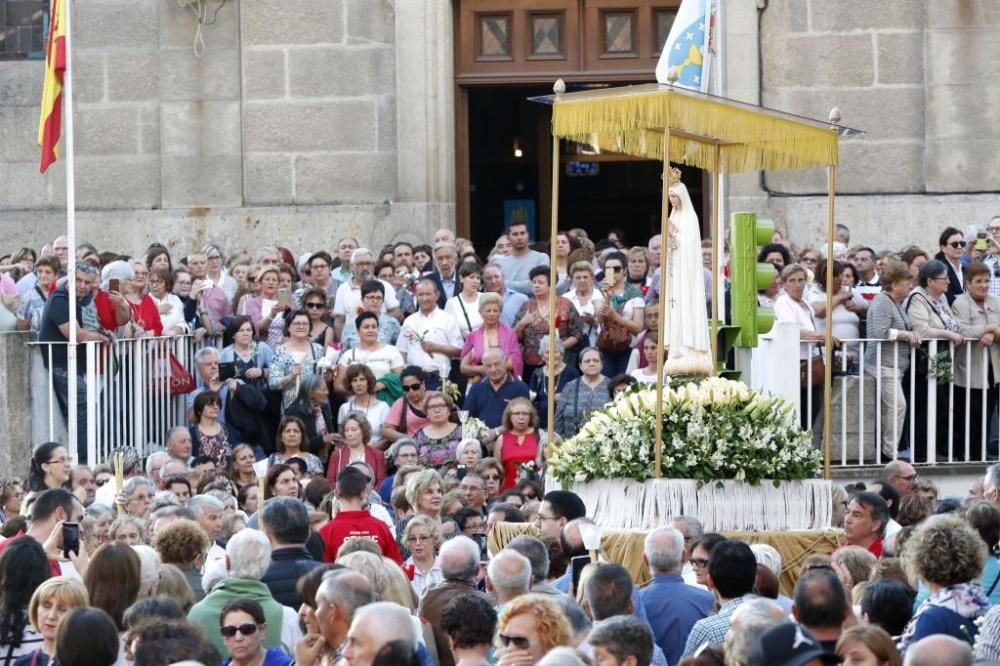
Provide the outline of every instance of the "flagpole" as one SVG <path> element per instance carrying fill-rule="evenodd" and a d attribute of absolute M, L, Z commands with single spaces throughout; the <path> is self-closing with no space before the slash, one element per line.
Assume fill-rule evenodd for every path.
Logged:
<path fill-rule="evenodd" d="M 718 0 L 716 5 L 717 9 L 715 28 L 716 51 L 713 63 L 716 95 L 720 97 L 726 97 L 725 57 L 725 48 L 726 38 L 725 33 L 726 23 L 724 13 L 725 0 Z M 713 251 L 720 257 L 724 256 L 725 237 L 727 176 L 721 170 L 721 165 L 717 164 L 720 173 L 717 179 L 717 189 L 715 194 L 718 199 L 718 210 L 713 231 L 713 245 L 717 248 Z M 725 294 L 725 276 L 718 270 L 713 276 L 713 301 L 718 303 L 718 313 L 722 323 L 726 324 Z"/>
<path fill-rule="evenodd" d="M 66 171 L 67 234 L 69 250 L 68 279 L 67 284 L 69 307 L 69 341 L 67 351 L 67 408 L 67 423 L 68 445 L 71 458 L 75 461 L 79 461 L 77 417 L 77 320 L 76 275 L 75 184 L 74 171 L 74 141 L 72 67 L 72 0 L 64 0 L 66 4 L 65 9 L 65 32 L 64 36 L 65 66 L 62 95 L 64 128 L 63 136 Z M 97 460 L 88 460 L 93 465 Z"/>

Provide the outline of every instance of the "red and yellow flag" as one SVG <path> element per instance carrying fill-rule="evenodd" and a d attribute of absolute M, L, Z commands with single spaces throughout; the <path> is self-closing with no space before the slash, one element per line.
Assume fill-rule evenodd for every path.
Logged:
<path fill-rule="evenodd" d="M 63 79 L 66 66 L 65 35 L 65 0 L 51 0 L 51 13 L 48 39 L 46 51 L 45 74 L 42 96 L 38 134 L 38 143 L 41 148 L 40 170 L 43 174 L 50 164 L 58 158 L 57 146 L 61 132 L 61 114 Z"/>

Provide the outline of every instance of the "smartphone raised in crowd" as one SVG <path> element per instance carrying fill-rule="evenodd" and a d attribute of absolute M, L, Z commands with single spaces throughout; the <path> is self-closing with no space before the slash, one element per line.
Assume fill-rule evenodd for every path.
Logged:
<path fill-rule="evenodd" d="M 487 562 L 489 558 L 487 543 L 487 534 L 473 534 L 472 537 L 479 547 L 480 553 L 480 562 Z"/>
<path fill-rule="evenodd" d="M 579 581 L 583 570 L 587 565 L 591 563 L 591 559 L 589 555 L 582 555 L 571 558 L 572 584 L 572 589 L 575 593 L 578 587 Z"/>
<path fill-rule="evenodd" d="M 68 558 L 70 553 L 79 554 L 80 542 L 80 529 L 78 523 L 65 522 L 62 526 L 62 548 L 64 555 Z"/>

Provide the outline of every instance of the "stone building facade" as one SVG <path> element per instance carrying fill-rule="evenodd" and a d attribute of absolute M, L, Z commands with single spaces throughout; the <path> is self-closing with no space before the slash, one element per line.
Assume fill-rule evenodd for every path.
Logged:
<path fill-rule="evenodd" d="M 193 52 L 196 23 L 191 10 L 169 0 L 94 0 L 74 5 L 78 237 L 134 254 L 156 239 L 182 251 L 209 239 L 250 247 L 279 240 L 295 250 L 350 234 L 375 247 L 393 240 L 427 238 L 435 227 L 454 225 L 456 163 L 454 55 L 456 0 L 209 0 L 202 58 Z M 916 241 L 931 249 L 944 225 L 983 224 L 999 210 L 1000 147 L 995 110 L 1000 93 L 1000 4 L 992 0 L 729 0 L 726 5 L 727 88 L 729 96 L 823 119 L 837 105 L 846 124 L 868 132 L 842 144 L 837 220 L 851 226 L 856 241 L 889 248 Z M 35 141 L 42 62 L 4 61 L 0 63 L 0 224 L 4 248 L 41 244 L 64 228 L 64 161 L 40 177 Z M 752 210 L 775 217 L 781 229 L 805 243 L 821 240 L 826 224 L 825 172 L 751 174 L 728 178 L 728 210 Z"/>

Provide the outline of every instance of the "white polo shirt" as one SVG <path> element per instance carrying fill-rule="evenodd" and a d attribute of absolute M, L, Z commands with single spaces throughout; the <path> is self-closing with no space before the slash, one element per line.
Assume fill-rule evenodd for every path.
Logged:
<path fill-rule="evenodd" d="M 361 287 L 353 285 L 353 280 L 349 280 L 338 287 L 335 297 L 333 315 L 340 315 L 346 317 L 355 317 L 362 302 Z M 395 288 L 389 283 L 383 280 L 379 280 L 385 290 L 382 312 L 383 314 L 399 307 Z"/>
<path fill-rule="evenodd" d="M 421 339 L 461 349 L 464 343 L 457 318 L 436 307 L 428 316 L 419 311 L 405 318 L 396 347 L 404 356 L 408 364 L 418 366 L 426 371 L 440 374 L 441 378 L 447 378 L 450 372 L 451 364 L 450 358 L 440 353 L 427 354 L 421 346 Z"/>

